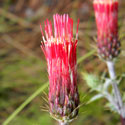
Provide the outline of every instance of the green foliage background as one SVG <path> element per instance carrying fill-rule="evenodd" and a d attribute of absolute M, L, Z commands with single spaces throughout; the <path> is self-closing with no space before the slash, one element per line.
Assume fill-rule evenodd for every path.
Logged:
<path fill-rule="evenodd" d="M 57 4 L 57 6 L 51 5 L 51 8 L 49 8 L 50 5 L 45 0 L 45 3 L 41 0 L 41 6 L 33 10 L 37 13 L 32 17 L 28 18 L 22 15 L 23 11 L 17 13 L 17 12 L 12 13 L 9 10 L 12 5 L 16 5 L 18 2 L 18 0 L 16 2 L 12 0 L 6 0 L 1 2 L 0 7 L 0 124 L 3 124 L 6 119 L 10 116 L 12 116 L 12 113 L 35 92 L 38 92 L 41 86 L 45 87 L 44 91 L 48 94 L 48 88 L 45 84 L 48 80 L 47 68 L 45 59 L 43 54 L 40 49 L 39 44 L 40 46 L 41 35 L 39 27 L 39 22 L 43 23 L 46 18 L 52 19 L 53 13 L 69 13 L 74 20 L 74 32 L 76 28 L 76 22 L 78 18 L 80 18 L 79 39 L 78 47 L 77 51 L 78 59 L 78 83 L 81 103 L 85 103 L 80 107 L 80 112 L 78 118 L 71 123 L 73 125 L 111 125 L 120 125 L 120 119 L 118 115 L 109 111 L 105 106 L 106 101 L 105 99 L 101 99 L 89 104 L 86 104 L 89 99 L 96 93 L 91 91 L 90 93 L 89 88 L 83 79 L 81 73 L 85 71 L 86 72 L 93 73 L 97 75 L 100 75 L 105 72 L 107 73 L 107 69 L 105 64 L 97 57 L 97 53 L 93 52 L 94 41 L 93 39 L 96 35 L 96 29 L 93 10 L 91 1 L 87 1 L 67 0 L 67 7 L 63 4 Z M 39 106 L 46 105 L 44 100 L 42 98 L 44 95 L 42 88 L 40 94 L 33 98 L 31 102 L 23 108 L 19 114 L 15 115 L 8 125 L 55 125 L 58 123 L 50 117 L 48 112 L 43 112 Z M 122 38 L 122 51 L 119 57 L 116 62 L 116 68 L 117 74 L 121 74 L 125 72 L 125 50 L 125 38 L 124 40 L 125 32 L 125 22 L 124 24 L 125 17 L 124 10 L 125 2 L 120 1 L 119 16 L 119 33 Z M 87 5 L 90 10 L 86 13 L 79 14 L 81 11 L 81 4 L 83 4 L 83 9 Z M 125 87 L 124 80 L 120 86 L 122 93 L 124 92 Z M 28 7 L 28 2 L 25 1 L 25 6 Z M 40 14 L 36 11 L 40 8 L 41 9 Z M 65 2 L 61 0 L 61 3 Z M 83 14 L 84 17 L 80 16 Z"/>

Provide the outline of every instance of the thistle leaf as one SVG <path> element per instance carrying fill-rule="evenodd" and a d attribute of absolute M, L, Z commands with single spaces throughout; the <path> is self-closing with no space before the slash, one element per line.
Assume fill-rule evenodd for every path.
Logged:
<path fill-rule="evenodd" d="M 86 73 L 82 73 L 82 75 L 87 84 L 90 88 L 94 90 L 98 90 L 99 85 L 100 87 L 100 82 L 99 78 L 95 75 Z"/>
<path fill-rule="evenodd" d="M 117 113 L 117 108 L 116 110 L 115 106 L 110 103 L 106 103 L 105 107 L 107 107 L 113 112 Z"/>

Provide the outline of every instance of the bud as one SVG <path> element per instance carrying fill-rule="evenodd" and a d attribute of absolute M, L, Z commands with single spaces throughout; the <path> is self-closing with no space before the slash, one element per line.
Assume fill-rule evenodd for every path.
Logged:
<path fill-rule="evenodd" d="M 49 109 L 51 116 L 58 120 L 58 121 L 65 122 L 69 122 L 71 121 L 77 116 L 78 112 L 79 97 L 77 87 L 77 71 L 76 56 L 76 52 L 78 32 L 78 22 L 77 27 L 76 39 L 73 38 L 73 21 L 68 15 L 64 14 L 65 15 L 59 15 L 57 14 L 53 16 L 54 24 L 54 36 L 53 34 L 51 21 L 46 20 L 45 23 L 45 32 L 46 40 L 45 38 L 41 27 L 42 36 L 43 40 L 41 47 L 45 55 L 47 62 L 49 78 L 49 103 L 50 109 Z"/>
<path fill-rule="evenodd" d="M 118 56 L 120 52 L 120 42 L 118 38 L 118 0 L 94 0 L 94 6 L 96 22 L 97 25 L 98 35 L 97 41 L 99 56 L 102 58 L 107 61 L 112 61 L 113 59 L 114 58 Z"/>

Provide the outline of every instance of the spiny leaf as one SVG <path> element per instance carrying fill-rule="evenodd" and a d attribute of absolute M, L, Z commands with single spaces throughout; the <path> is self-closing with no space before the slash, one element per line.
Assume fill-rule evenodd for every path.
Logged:
<path fill-rule="evenodd" d="M 113 112 L 117 113 L 117 109 L 114 107 L 115 106 L 110 103 L 108 103 L 104 106 L 107 107 Z"/>
<path fill-rule="evenodd" d="M 100 85 L 100 81 L 99 78 L 95 75 L 86 73 L 82 73 L 83 77 L 85 80 L 87 84 L 90 88 L 94 90 L 98 88 L 97 87 Z"/>

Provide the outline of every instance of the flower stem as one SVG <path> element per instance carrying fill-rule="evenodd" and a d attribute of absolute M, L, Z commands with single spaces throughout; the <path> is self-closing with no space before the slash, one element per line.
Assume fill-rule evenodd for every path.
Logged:
<path fill-rule="evenodd" d="M 117 107 L 118 111 L 120 114 L 122 119 L 125 119 L 125 113 L 124 109 L 125 111 L 124 107 L 121 96 L 119 89 L 115 80 L 116 78 L 115 69 L 114 62 L 112 61 L 107 61 L 107 63 L 106 61 L 107 65 L 110 77 L 113 81 L 112 84 L 113 89 L 114 93 L 114 97 Z M 122 125 L 125 125 L 125 120 L 121 120 Z"/>
<path fill-rule="evenodd" d="M 59 125 L 70 125 L 68 123 L 60 122 Z"/>
<path fill-rule="evenodd" d="M 124 118 L 121 116 L 120 115 L 121 121 L 121 125 L 125 125 L 125 118 Z"/>

